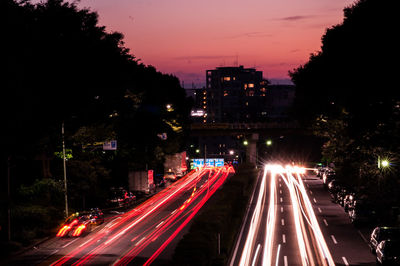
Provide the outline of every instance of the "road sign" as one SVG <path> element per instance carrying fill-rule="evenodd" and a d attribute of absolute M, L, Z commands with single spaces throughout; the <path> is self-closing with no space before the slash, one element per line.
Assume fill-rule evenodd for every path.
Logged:
<path fill-rule="evenodd" d="M 105 141 L 103 145 L 103 150 L 116 150 L 117 148 L 117 142 L 116 140 L 113 140 L 109 141 Z"/>

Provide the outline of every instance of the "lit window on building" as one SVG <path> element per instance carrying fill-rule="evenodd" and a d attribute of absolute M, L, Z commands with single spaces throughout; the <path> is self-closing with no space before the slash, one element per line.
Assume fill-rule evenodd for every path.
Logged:
<path fill-rule="evenodd" d="M 248 86 L 248 84 L 244 84 L 244 90 L 246 90 Z"/>
<path fill-rule="evenodd" d="M 254 92 L 255 91 L 251 90 L 248 92 L 248 96 L 254 96 Z"/>
<path fill-rule="evenodd" d="M 250 104 L 247 102 L 244 104 L 247 106 Z"/>
<path fill-rule="evenodd" d="M 262 92 L 266 92 L 266 88 L 264 87 L 263 87 L 259 90 Z"/>
<path fill-rule="evenodd" d="M 236 77 L 231 78 L 235 81 L 236 79 Z"/>
<path fill-rule="evenodd" d="M 206 91 L 203 91 L 203 94 L 206 95 Z"/>
<path fill-rule="evenodd" d="M 226 96 L 228 96 L 228 91 L 225 90 L 223 95 Z"/>
<path fill-rule="evenodd" d="M 229 77 L 225 77 L 224 76 L 223 81 L 230 81 L 232 79 Z"/>
<path fill-rule="evenodd" d="M 254 84 L 253 83 L 249 83 L 248 86 L 250 88 L 254 88 Z"/>

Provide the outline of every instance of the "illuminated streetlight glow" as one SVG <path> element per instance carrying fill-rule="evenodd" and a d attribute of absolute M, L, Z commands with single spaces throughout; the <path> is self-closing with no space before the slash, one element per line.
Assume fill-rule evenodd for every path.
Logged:
<path fill-rule="evenodd" d="M 267 146 L 271 146 L 272 144 L 272 140 L 267 140 L 266 143 Z"/>
<path fill-rule="evenodd" d="M 384 167 L 388 167 L 389 165 L 389 161 L 387 160 L 382 160 L 381 162 L 381 166 Z"/>
<path fill-rule="evenodd" d="M 230 150 L 229 153 L 230 155 L 234 155 L 234 151 L 232 150 Z"/>
<path fill-rule="evenodd" d="M 246 140 L 242 143 L 246 146 L 248 145 L 248 141 Z"/>

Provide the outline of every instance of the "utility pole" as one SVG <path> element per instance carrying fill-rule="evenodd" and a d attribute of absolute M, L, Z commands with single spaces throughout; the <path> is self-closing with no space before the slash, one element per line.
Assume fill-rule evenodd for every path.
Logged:
<path fill-rule="evenodd" d="M 9 155 L 7 163 L 8 172 L 7 175 L 8 183 L 7 181 L 8 187 L 7 186 L 8 194 L 8 211 L 7 209 L 8 215 L 8 241 L 11 241 L 11 202 L 10 185 L 10 166 L 11 168 L 10 162 L 11 158 Z"/>
<path fill-rule="evenodd" d="M 62 139 L 63 157 L 63 161 L 64 179 L 64 186 L 65 204 L 65 214 L 67 218 L 68 216 L 68 205 L 67 188 L 67 184 L 66 167 L 66 162 L 65 145 L 64 128 L 64 122 L 62 122 Z"/>

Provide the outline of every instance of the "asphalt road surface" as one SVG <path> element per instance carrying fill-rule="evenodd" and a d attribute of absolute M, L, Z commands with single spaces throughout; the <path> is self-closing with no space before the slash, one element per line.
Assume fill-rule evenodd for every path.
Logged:
<path fill-rule="evenodd" d="M 230 260 L 230 265 L 364 265 L 375 265 L 375 257 L 370 253 L 366 237 L 356 228 L 350 222 L 342 207 L 332 202 L 329 194 L 323 187 L 322 181 L 311 174 L 300 174 L 304 170 L 294 167 L 286 168 L 276 165 L 270 165 L 259 175 L 246 215 Z"/>
<path fill-rule="evenodd" d="M 80 265 L 84 264 L 99 265 L 138 265 L 163 264 L 163 259 L 170 259 L 177 241 L 182 235 L 186 226 L 217 189 L 223 184 L 226 179 L 234 170 L 230 167 L 221 167 L 203 169 L 192 172 L 133 209 L 121 215 L 115 215 L 86 235 L 79 237 L 52 238 L 11 260 L 7 263 L 14 265 Z"/>

